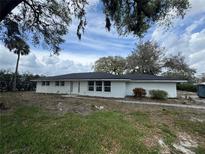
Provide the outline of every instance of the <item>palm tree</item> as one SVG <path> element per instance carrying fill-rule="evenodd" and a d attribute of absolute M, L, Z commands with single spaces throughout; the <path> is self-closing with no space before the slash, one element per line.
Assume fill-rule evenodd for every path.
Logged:
<path fill-rule="evenodd" d="M 12 52 L 16 54 L 17 54 L 17 59 L 15 71 L 14 75 L 13 80 L 12 90 L 16 90 L 16 83 L 18 72 L 18 70 L 20 58 L 21 55 L 28 55 L 30 51 L 29 45 L 25 42 L 18 27 L 18 23 L 13 21 L 9 19 L 8 19 L 4 21 L 4 23 L 7 29 L 7 31 L 3 37 L 4 38 L 3 40 L 6 47 Z"/>

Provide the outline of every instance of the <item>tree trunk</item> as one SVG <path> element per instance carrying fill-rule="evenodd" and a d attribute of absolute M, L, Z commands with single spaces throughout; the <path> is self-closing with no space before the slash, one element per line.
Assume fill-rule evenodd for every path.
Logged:
<path fill-rule="evenodd" d="M 18 72 L 18 69 L 20 57 L 20 51 L 18 54 L 17 60 L 16 67 L 14 75 L 13 85 L 12 90 L 15 91 L 16 91 L 16 84 Z"/>
<path fill-rule="evenodd" d="M 12 10 L 23 1 L 25 0 L 0 0 L 0 22 L 4 19 L 5 19 L 6 16 L 10 13 L 11 13 Z"/>

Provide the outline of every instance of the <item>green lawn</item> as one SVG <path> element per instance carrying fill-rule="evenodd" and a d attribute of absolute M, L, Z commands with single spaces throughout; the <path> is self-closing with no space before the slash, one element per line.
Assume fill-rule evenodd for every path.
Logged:
<path fill-rule="evenodd" d="M 192 136 L 196 136 L 199 146 L 193 150 L 197 153 L 205 153 L 205 145 L 204 141 L 205 135 L 205 122 L 188 121 L 190 115 L 196 115 L 195 112 L 186 111 L 160 110 L 155 111 L 139 110 L 127 112 L 124 112 L 113 107 L 112 109 L 101 111 L 94 111 L 87 115 L 82 115 L 77 113 L 67 112 L 63 114 L 58 114 L 36 104 L 29 105 L 24 103 L 19 103 L 17 98 L 15 106 L 8 111 L 4 111 L 1 113 L 0 130 L 0 153 L 4 154 L 11 153 L 22 153 L 26 154 L 35 153 L 50 153 L 48 154 L 57 153 L 120 153 L 124 154 L 131 153 L 135 154 L 150 153 L 160 153 L 160 147 L 154 139 L 156 135 L 163 139 L 170 149 L 173 149 L 172 145 L 177 139 L 177 133 L 184 131 L 188 133 Z M 205 114 L 199 113 L 204 116 Z M 12 103 L 8 101 L 7 103 Z"/>

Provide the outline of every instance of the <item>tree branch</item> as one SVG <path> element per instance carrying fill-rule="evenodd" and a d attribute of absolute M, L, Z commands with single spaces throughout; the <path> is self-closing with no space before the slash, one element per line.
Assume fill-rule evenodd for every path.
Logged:
<path fill-rule="evenodd" d="M 5 18 L 14 8 L 20 4 L 23 0 L 14 0 L 16 1 L 12 0 L 0 0 L 0 22 L 5 19 Z"/>

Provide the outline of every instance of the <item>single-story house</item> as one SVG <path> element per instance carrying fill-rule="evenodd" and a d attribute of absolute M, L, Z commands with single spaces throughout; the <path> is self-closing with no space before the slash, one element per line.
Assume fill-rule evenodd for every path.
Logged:
<path fill-rule="evenodd" d="M 172 78 L 165 77 L 152 75 L 142 74 L 134 74 L 118 75 L 114 75 L 109 73 L 99 72 L 89 72 L 85 73 L 75 73 L 63 75 L 56 76 L 44 77 L 34 80 L 37 82 L 36 91 L 38 93 L 51 93 L 66 94 L 70 94 L 88 96 L 107 97 L 122 98 L 133 95 L 133 88 L 141 88 L 145 89 L 148 95 L 150 90 L 163 90 L 167 92 L 169 98 L 173 98 L 177 97 L 176 87 L 176 83 L 183 82 L 187 82 L 184 80 L 180 80 Z"/>

